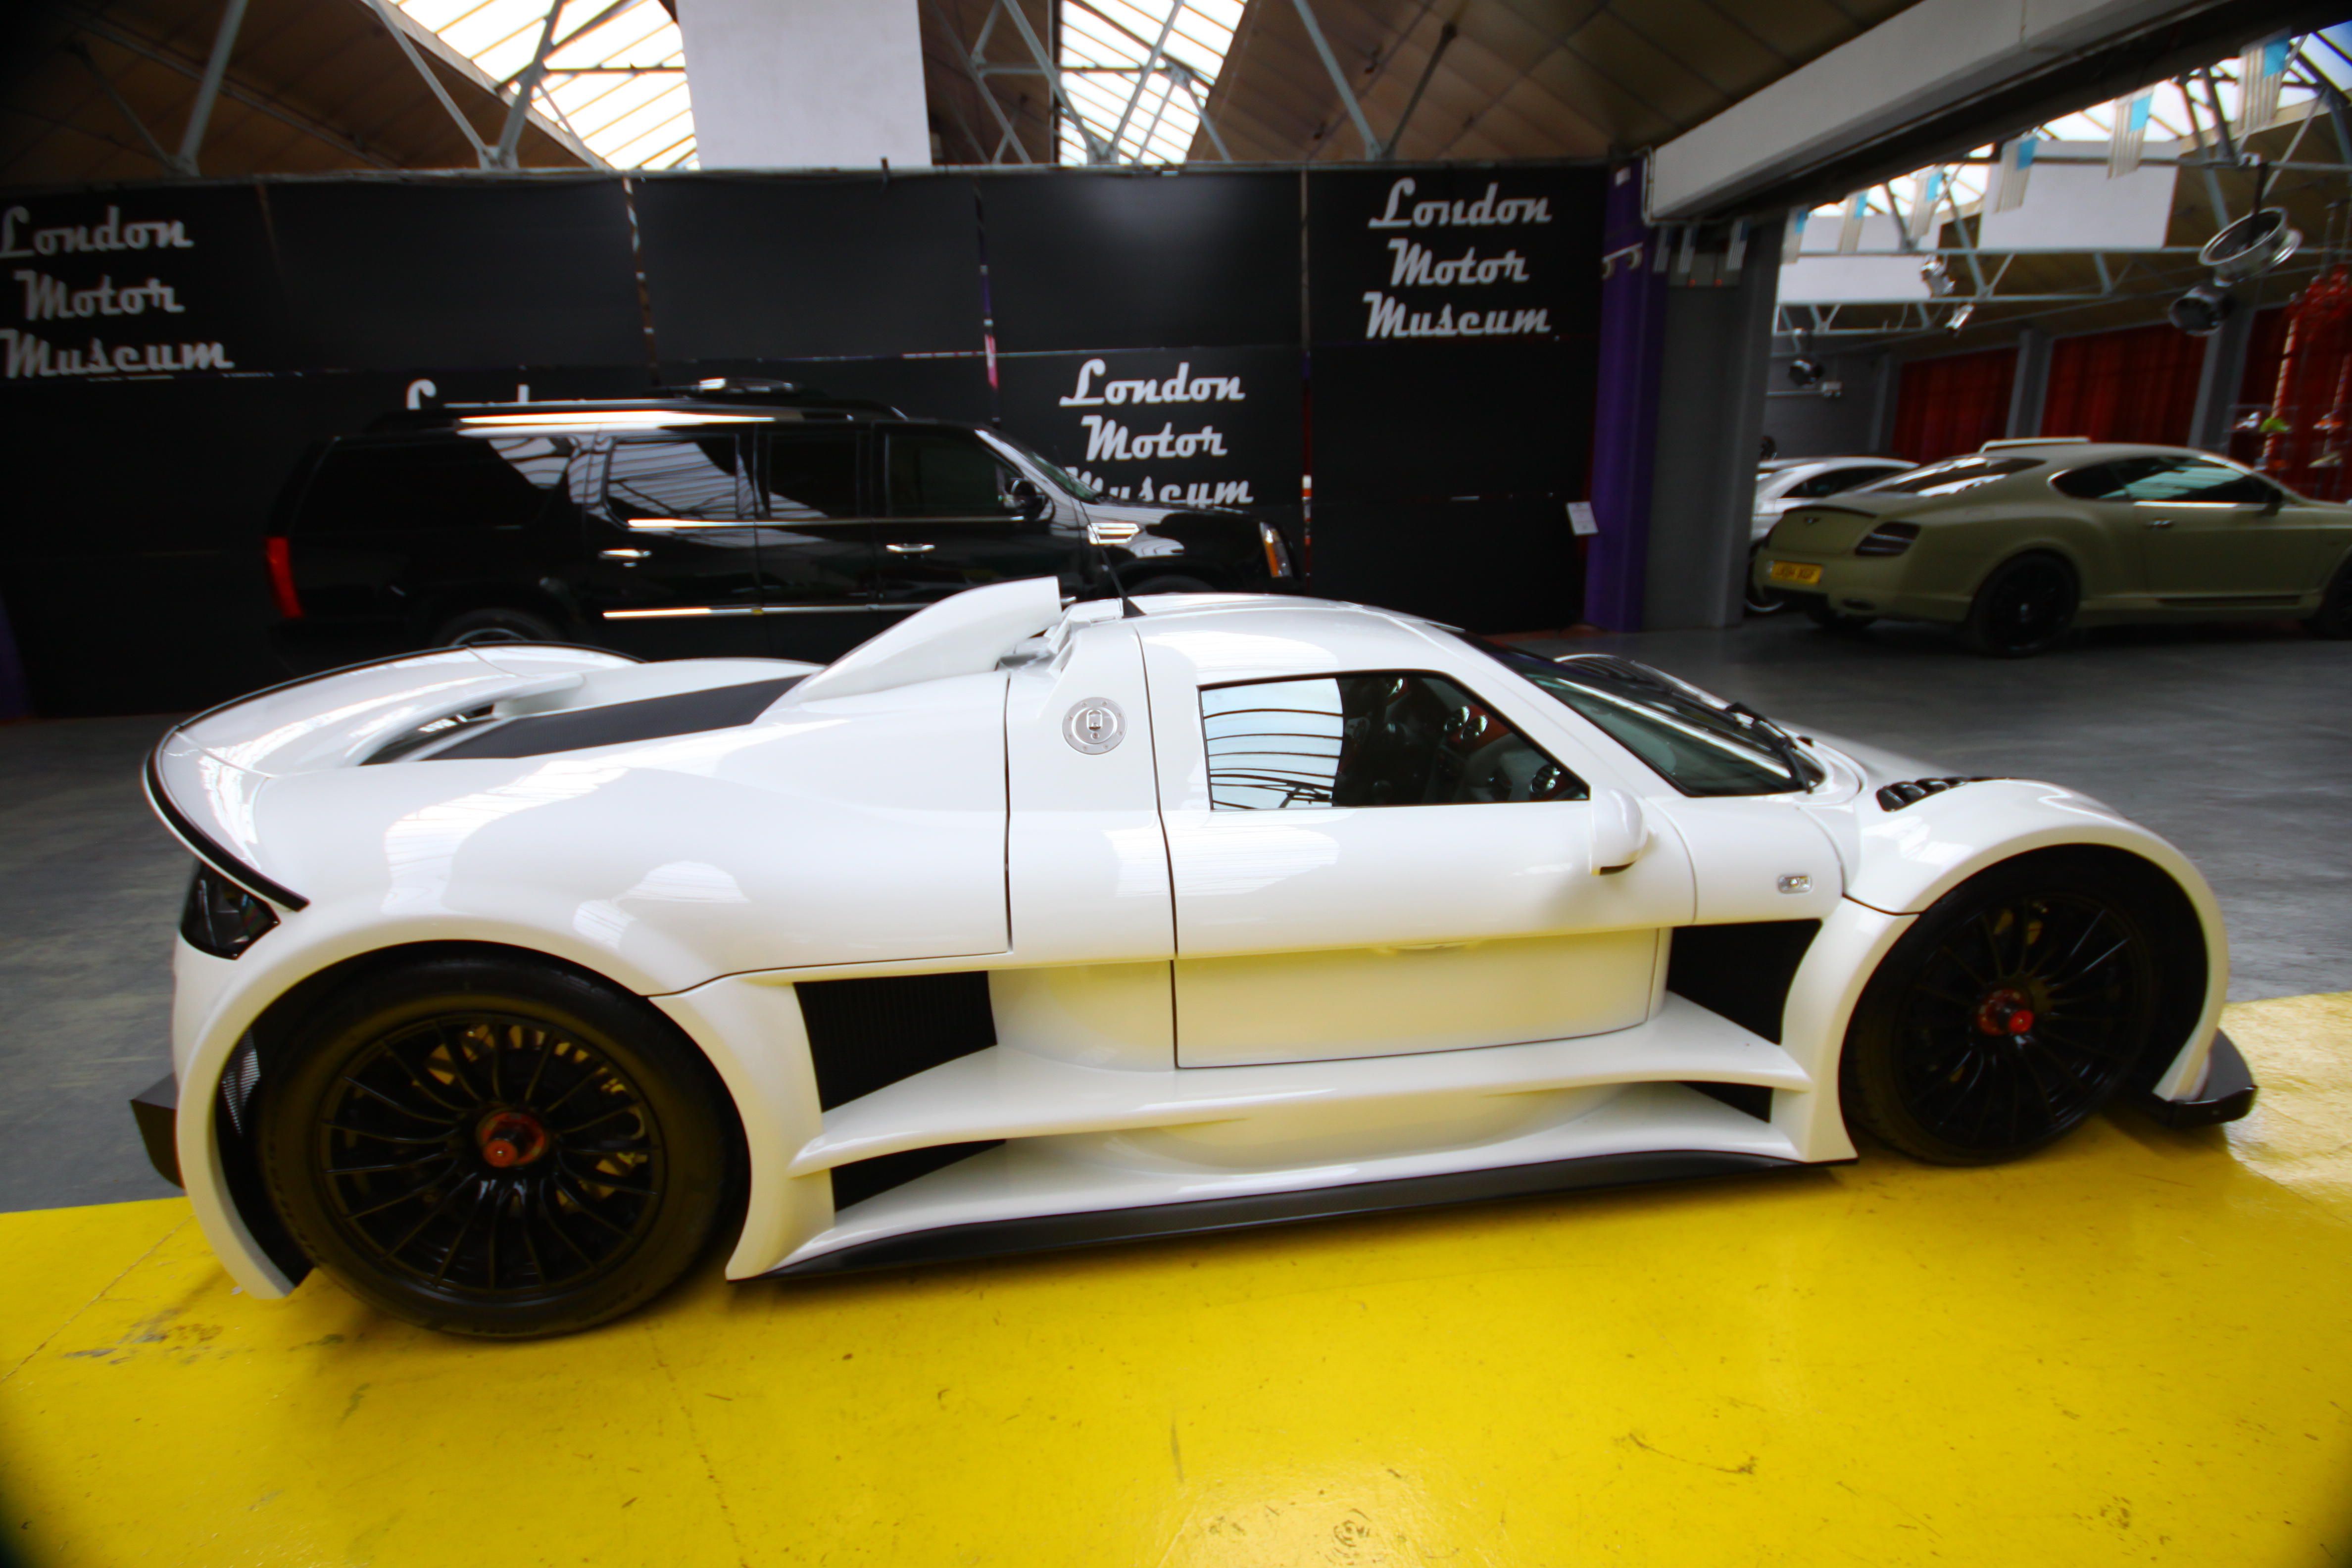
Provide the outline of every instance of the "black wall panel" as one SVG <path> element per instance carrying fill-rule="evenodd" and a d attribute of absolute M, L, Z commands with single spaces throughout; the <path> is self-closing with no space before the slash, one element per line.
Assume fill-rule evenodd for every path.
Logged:
<path fill-rule="evenodd" d="M 1300 340 L 1298 268 L 1299 177 L 1297 174 L 1187 172 L 1180 175 L 1063 173 L 1029 179 L 990 179 L 982 185 L 990 282 L 998 346 L 1007 352 L 1296 343 Z"/>
<path fill-rule="evenodd" d="M 663 359 L 680 362 L 890 355 L 980 350 L 982 346 L 982 289 L 973 184 L 953 177 L 881 179 L 814 180 L 709 177 L 639 182 L 634 194 L 648 287 Z"/>
<path fill-rule="evenodd" d="M 1121 174 L 1067 171 L 892 178 L 635 177 L 519 181 L 498 176 L 130 187 L 0 197 L 0 258 L 16 277 L 0 301 L 0 415 L 11 433 L 13 510 L 0 521 L 0 585 L 40 712 L 157 711 L 205 705 L 287 675 L 259 549 L 279 497 L 316 444 L 410 405 L 616 396 L 711 374 L 769 375 L 943 418 L 991 421 L 1128 498 L 1244 504 L 1294 522 L 1312 440 L 1316 591 L 1423 612 L 1487 630 L 1556 626 L 1574 617 L 1576 557 L 1563 503 L 1582 497 L 1593 392 L 1599 171 L 1513 167 Z"/>
<path fill-rule="evenodd" d="M 617 179 L 576 183 L 307 183 L 268 187 L 278 262 L 310 367 L 342 368 L 643 363 L 645 355 L 626 211 Z"/>
<path fill-rule="evenodd" d="M 1295 508 L 1298 496 L 1303 427 L 1301 360 L 1294 346 L 1009 355 L 1001 361 L 1003 426 L 1114 499 L 1269 508 Z"/>

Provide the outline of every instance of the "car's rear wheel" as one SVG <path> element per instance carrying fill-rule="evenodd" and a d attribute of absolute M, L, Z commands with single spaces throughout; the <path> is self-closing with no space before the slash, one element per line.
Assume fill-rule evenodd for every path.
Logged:
<path fill-rule="evenodd" d="M 2304 622 L 2306 630 L 2314 637 L 2334 640 L 2352 638 L 2352 558 L 2347 558 L 2334 577 L 2317 612 Z"/>
<path fill-rule="evenodd" d="M 270 1193 L 292 1237 L 322 1269 L 372 1306 L 425 1327 L 484 1337 L 521 1338 L 575 1331 L 628 1312 L 674 1284 L 700 1256 L 728 1206 L 740 1164 L 739 1127 L 716 1073 L 669 1021 L 643 1001 L 569 969 L 466 955 L 381 971 L 331 999 L 268 1060 L 261 1083 L 260 1155 Z"/>
<path fill-rule="evenodd" d="M 2150 925 L 2166 901 L 2095 858 L 2061 852 L 2027 856 L 1984 872 L 1937 901 L 1892 949 L 1865 988 L 1849 1027 L 1841 1068 L 1841 1090 L 1847 1119 L 1903 1152 L 1931 1163 L 1970 1166 L 2016 1158 L 2061 1138 L 2099 1109 L 2135 1068 L 2154 1028 L 2161 1003 L 2160 933 Z"/>
<path fill-rule="evenodd" d="M 2028 553 L 1997 566 L 1978 590 L 1959 633 L 1962 641 L 1971 651 L 1991 658 L 2023 658 L 2041 654 L 2061 644 L 2072 629 L 2080 598 L 2079 585 L 2072 568 L 2053 555 Z"/>
<path fill-rule="evenodd" d="M 507 606 L 487 606 L 462 613 L 443 623 L 431 634 L 430 642 L 434 647 L 467 647 L 521 642 L 555 642 L 564 640 L 562 631 L 544 617 L 528 611 Z"/>
<path fill-rule="evenodd" d="M 1742 598 L 1744 610 L 1750 615 L 1764 616 L 1778 614 L 1790 607 L 1790 601 L 1780 592 L 1759 586 L 1756 582 L 1754 571 L 1761 547 L 1760 542 L 1751 547 L 1748 559 L 1748 571 L 1743 580 Z"/>

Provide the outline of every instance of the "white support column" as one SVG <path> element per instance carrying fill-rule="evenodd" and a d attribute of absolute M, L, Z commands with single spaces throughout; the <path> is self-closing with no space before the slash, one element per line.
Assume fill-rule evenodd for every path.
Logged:
<path fill-rule="evenodd" d="M 931 163 L 917 0 L 682 0 L 677 5 L 693 104 L 699 164 L 703 169 L 762 167 L 820 168 L 928 167 Z"/>

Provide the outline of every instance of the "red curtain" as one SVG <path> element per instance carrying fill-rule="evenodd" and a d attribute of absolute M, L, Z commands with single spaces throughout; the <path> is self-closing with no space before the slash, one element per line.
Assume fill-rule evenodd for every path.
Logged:
<path fill-rule="evenodd" d="M 2206 343 L 2164 323 L 2060 339 L 2053 344 L 2041 435 L 2087 437 L 2090 440 L 2181 445 L 2189 440 Z"/>
<path fill-rule="evenodd" d="M 2004 435 L 2018 356 L 2013 347 L 1912 361 L 1902 367 L 1893 443 L 1895 454 L 1922 463 L 1977 449 L 1983 442 Z"/>

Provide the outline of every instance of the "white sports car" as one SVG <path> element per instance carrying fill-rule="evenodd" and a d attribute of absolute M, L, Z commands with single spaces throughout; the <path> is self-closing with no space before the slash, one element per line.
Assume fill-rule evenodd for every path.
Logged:
<path fill-rule="evenodd" d="M 1797 735 L 1629 659 L 1539 659 L 1405 615 L 1297 598 L 1195 595 L 1063 605 L 1050 578 L 964 592 L 822 668 L 756 659 L 640 664 L 595 649 L 514 643 L 411 656 L 279 687 L 180 723 L 150 763 L 152 804 L 199 860 L 177 946 L 173 1079 L 142 1098 L 158 1167 L 184 1179 L 212 1244 L 247 1289 L 281 1295 L 315 1264 L 387 1312 L 455 1332 L 518 1337 L 583 1328 L 648 1300 L 723 1236 L 733 1279 L 814 1275 L 1364 1211 L 1853 1159 L 1852 1126 L 1931 1162 L 1990 1163 L 2048 1143 L 2122 1089 L 2177 1123 L 2242 1114 L 2253 1088 L 2215 1022 L 2226 979 L 2225 937 L 2207 883 L 2174 847 L 2091 799 L 2048 783 L 1953 778 L 1862 746 Z"/>

